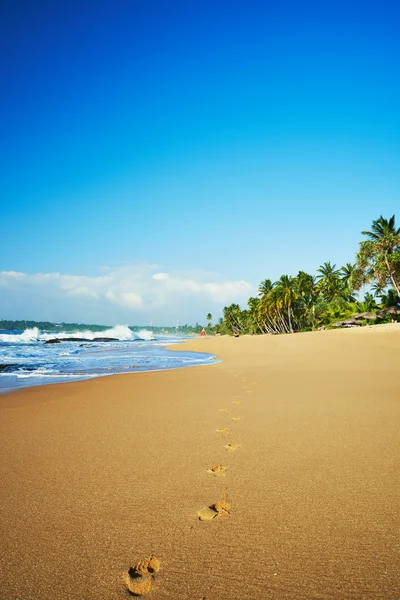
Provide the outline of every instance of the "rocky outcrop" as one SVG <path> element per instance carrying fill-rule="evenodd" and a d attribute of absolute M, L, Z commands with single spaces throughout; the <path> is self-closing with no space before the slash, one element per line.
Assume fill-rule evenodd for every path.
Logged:
<path fill-rule="evenodd" d="M 84 338 L 78 337 L 67 337 L 63 338 L 55 338 L 47 340 L 43 343 L 48 344 L 55 344 L 63 342 L 104 342 L 119 341 L 119 339 L 117 338 L 105 337 L 97 337 L 93 339 Z"/>

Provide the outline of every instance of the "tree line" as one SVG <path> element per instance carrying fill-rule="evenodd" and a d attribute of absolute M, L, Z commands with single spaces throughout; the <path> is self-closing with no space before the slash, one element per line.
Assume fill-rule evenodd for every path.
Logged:
<path fill-rule="evenodd" d="M 223 317 L 213 327 L 211 313 L 207 315 L 208 324 L 207 333 L 239 335 L 244 333 L 257 334 L 278 334 L 312 330 L 332 326 L 333 323 L 357 316 L 366 319 L 356 324 L 363 324 L 368 320 L 373 323 L 400 318 L 400 228 L 396 227 L 394 214 L 389 220 L 381 216 L 373 222 L 370 231 L 364 231 L 354 263 L 348 263 L 340 268 L 328 261 L 321 265 L 315 275 L 300 270 L 297 276 L 283 275 L 273 283 L 269 278 L 261 282 L 258 288 L 258 296 L 249 298 L 246 309 L 241 309 L 238 303 L 223 307 Z M 362 300 L 357 297 L 357 293 L 369 287 Z"/>

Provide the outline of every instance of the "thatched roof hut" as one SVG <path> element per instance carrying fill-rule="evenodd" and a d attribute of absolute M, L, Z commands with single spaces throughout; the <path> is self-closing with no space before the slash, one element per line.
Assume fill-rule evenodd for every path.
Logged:
<path fill-rule="evenodd" d="M 347 328 L 352 327 L 357 327 L 361 326 L 361 320 L 352 318 L 345 320 L 336 322 L 332 324 L 332 327 L 343 327 Z"/>
<path fill-rule="evenodd" d="M 385 308 L 381 310 L 378 311 L 378 316 L 393 315 L 400 315 L 400 307 L 398 306 L 390 306 L 392 307 Z"/>
<path fill-rule="evenodd" d="M 377 318 L 377 314 L 372 312 L 362 312 L 364 313 L 353 314 L 351 318 L 353 319 L 370 320 L 374 320 Z"/>

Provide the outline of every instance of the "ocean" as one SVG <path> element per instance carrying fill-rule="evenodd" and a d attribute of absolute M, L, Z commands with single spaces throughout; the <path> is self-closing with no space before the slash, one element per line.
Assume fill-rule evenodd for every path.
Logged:
<path fill-rule="evenodd" d="M 118 325 L 105 331 L 95 332 L 90 330 L 71 332 L 50 331 L 42 332 L 35 328 L 20 331 L 0 330 L 0 393 L 24 387 L 86 379 L 121 373 L 173 369 L 206 364 L 212 362 L 215 357 L 211 354 L 176 351 L 169 351 L 166 346 L 178 343 L 190 338 L 180 335 L 155 335 L 147 329 L 134 333 L 125 325 Z M 62 341 L 58 343 L 45 343 L 49 340 L 67 338 L 83 338 L 90 341 Z M 99 338 L 116 338 L 116 341 L 95 341 Z"/>

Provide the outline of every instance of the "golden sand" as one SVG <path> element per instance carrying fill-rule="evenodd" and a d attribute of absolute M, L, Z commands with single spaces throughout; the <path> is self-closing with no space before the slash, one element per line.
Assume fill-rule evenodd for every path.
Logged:
<path fill-rule="evenodd" d="M 0 600 L 116 600 L 139 594 L 155 600 L 345 600 L 396 600 L 400 598 L 399 490 L 400 476 L 400 325 L 306 334 L 193 340 L 184 348 L 216 353 L 224 363 L 166 372 L 141 373 L 28 389 L 0 396 L 0 529 Z M 242 419 L 225 428 L 231 416 L 218 411 L 240 397 Z M 209 477 L 210 465 L 227 467 L 228 477 Z M 163 568 L 157 573 L 149 563 L 156 556 Z M 211 523 L 200 522 L 201 507 L 209 514 Z"/>
<path fill-rule="evenodd" d="M 210 468 L 206 469 L 207 472 L 214 475 L 218 477 L 225 476 L 227 469 L 227 467 L 223 465 L 212 465 Z"/>

